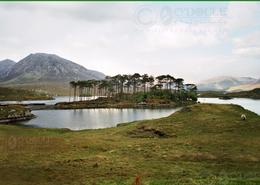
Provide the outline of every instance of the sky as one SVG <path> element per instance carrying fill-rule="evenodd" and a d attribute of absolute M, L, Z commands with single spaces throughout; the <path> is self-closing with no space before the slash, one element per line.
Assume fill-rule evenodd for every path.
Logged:
<path fill-rule="evenodd" d="M 154 75 L 167 74 L 184 78 L 186 82 L 196 83 L 211 78 L 219 76 L 247 76 L 260 78 L 260 3 L 230 2 L 202 3 L 188 2 L 162 3 L 156 2 L 152 3 L 122 2 L 97 3 L 83 2 L 46 2 L 34 3 L 30 2 L 16 3 L 0 2 L 0 60 L 8 58 L 17 62 L 31 53 L 46 53 L 55 54 L 82 65 L 88 69 L 98 70 L 108 75 L 140 73 L 146 73 Z"/>

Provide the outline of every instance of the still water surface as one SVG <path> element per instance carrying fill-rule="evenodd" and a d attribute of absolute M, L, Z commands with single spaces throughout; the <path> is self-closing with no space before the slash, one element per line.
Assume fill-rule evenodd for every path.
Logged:
<path fill-rule="evenodd" d="M 33 114 L 37 116 L 37 118 L 31 120 L 23 123 L 23 124 L 37 127 L 48 128 L 68 128 L 72 130 L 95 129 L 102 128 L 106 128 L 113 127 L 120 123 L 129 122 L 137 120 L 153 119 L 157 118 L 166 117 L 180 109 L 77 109 L 75 110 L 44 110 L 32 111 Z"/>
<path fill-rule="evenodd" d="M 54 99 L 52 100 L 34 100 L 18 101 L 0 101 L 0 104 L 30 104 L 43 103 L 47 105 L 53 105 L 60 102 L 68 102 L 73 100 L 73 97 L 70 98 L 69 96 L 57 96 L 59 97 L 54 97 Z M 89 97 L 86 99 L 91 100 L 89 99 L 94 99 L 94 97 Z"/>
<path fill-rule="evenodd" d="M 38 117 L 31 120 L 23 123 L 23 124 L 37 127 L 50 128 L 68 128 L 72 130 L 93 129 L 113 127 L 120 123 L 129 122 L 137 120 L 152 119 L 164 117 L 168 116 L 180 109 L 82 109 L 80 110 L 44 110 L 32 111 Z M 223 100 L 216 98 L 198 98 L 201 103 L 235 104 L 243 106 L 244 108 L 254 112 L 260 115 L 260 100 L 256 100 L 244 98 L 236 98 L 229 100 Z M 25 101 L 22 103 L 44 103 L 49 105 L 54 104 L 60 102 L 65 102 L 69 101 L 69 97 L 56 97 L 55 100 L 31 101 Z"/>
<path fill-rule="evenodd" d="M 236 104 L 241 106 L 244 107 L 244 108 L 256 113 L 259 115 L 260 115 L 260 100 L 245 98 L 236 98 L 228 100 L 222 100 L 218 98 L 199 98 L 198 101 L 200 101 L 202 103 L 209 103 L 226 104 Z"/>

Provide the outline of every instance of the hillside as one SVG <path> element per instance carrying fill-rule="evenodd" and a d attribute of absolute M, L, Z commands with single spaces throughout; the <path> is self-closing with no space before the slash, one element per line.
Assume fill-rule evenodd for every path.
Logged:
<path fill-rule="evenodd" d="M 226 95 L 230 97 L 246 98 L 259 99 L 260 99 L 260 88 L 258 88 L 248 91 L 235 92 L 227 93 Z"/>
<path fill-rule="evenodd" d="M 257 79 L 249 77 L 234 77 L 222 76 L 224 77 L 211 78 L 213 79 L 206 80 L 198 84 L 198 90 L 201 91 L 225 91 L 235 86 L 238 86 L 246 84 L 255 84 L 257 81 Z"/>
<path fill-rule="evenodd" d="M 2 80 L 6 85 L 11 83 L 16 84 L 20 84 L 38 82 L 68 82 L 74 80 L 98 79 L 105 78 L 105 74 L 95 71 L 86 69 L 86 68 L 73 62 L 52 54 L 37 53 L 35 54 L 31 54 L 26 57 L 15 64 L 14 64 Z"/>
<path fill-rule="evenodd" d="M 52 99 L 52 97 L 44 93 L 37 92 L 33 91 L 18 89 L 10 88 L 0 87 L 0 101 L 14 101 L 31 100 L 45 100 Z"/>
<path fill-rule="evenodd" d="M 232 92 L 215 91 L 203 91 L 199 92 L 199 97 L 217 98 L 228 98 L 226 99 L 235 98 L 247 98 L 256 99 L 260 99 L 260 88 L 258 88 L 248 91 Z"/>
<path fill-rule="evenodd" d="M 186 108 L 165 118 L 132 122 L 127 124 L 122 124 L 115 128 L 79 131 L 75 132 L 64 129 L 49 129 L 31 128 L 12 125 L 0 125 L 0 141 L 2 145 L 0 155 L 0 174 L 1 184 L 10 185 L 19 184 L 36 185 L 71 184 L 78 185 L 82 184 L 89 185 L 143 184 L 158 185 L 193 185 L 197 184 L 204 185 L 256 185 L 260 184 L 260 178 L 258 173 L 260 169 L 260 120 L 259 116 L 236 105 L 197 104 Z M 246 114 L 247 120 L 243 122 L 240 118 L 240 114 Z M 139 183 L 134 183 L 138 179 Z"/>
<path fill-rule="evenodd" d="M 0 80 L 6 77 L 8 73 L 11 69 L 14 64 L 15 66 L 15 62 L 11 60 L 7 59 L 6 60 L 0 61 Z"/>
<path fill-rule="evenodd" d="M 35 54 L 31 54 L 23 59 L 16 63 L 12 61 L 7 60 L 0 62 L 0 86 L 4 87 L 13 88 L 13 87 L 28 90 L 38 91 L 46 93 L 53 95 L 69 95 L 69 82 L 75 80 L 101 79 L 105 78 L 105 75 L 103 73 L 96 71 L 87 69 L 84 67 L 73 62 L 52 54 L 37 53 Z"/>
<path fill-rule="evenodd" d="M 246 91 L 252 90 L 258 88 L 260 88 L 260 81 L 256 82 L 258 83 L 248 84 L 246 84 L 237 86 L 233 86 L 228 89 L 227 91 L 229 92 L 233 92 Z"/>

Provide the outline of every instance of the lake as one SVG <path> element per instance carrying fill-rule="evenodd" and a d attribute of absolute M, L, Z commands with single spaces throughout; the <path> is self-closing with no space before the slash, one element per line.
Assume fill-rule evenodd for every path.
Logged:
<path fill-rule="evenodd" d="M 68 128 L 72 130 L 95 129 L 113 127 L 120 123 L 129 122 L 139 120 L 152 119 L 164 117 L 168 116 L 180 109 L 81 109 L 79 110 L 42 110 L 32 111 L 33 114 L 37 116 L 37 118 L 31 120 L 23 123 L 23 124 L 31 126 L 47 128 Z M 254 112 L 260 115 L 260 100 L 249 99 L 245 98 L 236 98 L 229 100 L 223 100 L 216 98 L 200 98 L 197 100 L 203 103 L 233 104 L 237 104 L 243 106 L 244 108 Z M 19 103 L 44 103 L 50 105 L 60 102 L 68 102 L 70 97 L 57 97 L 53 100 L 31 101 L 24 101 Z"/>
<path fill-rule="evenodd" d="M 73 100 L 73 97 L 70 98 L 69 96 L 57 96 L 59 97 L 54 97 L 54 99 L 52 100 L 34 100 L 18 101 L 0 101 L 0 104 L 30 104 L 43 103 L 47 105 L 53 105 L 59 102 L 68 102 Z M 88 100 L 94 99 L 94 97 L 87 97 Z"/>
<path fill-rule="evenodd" d="M 235 104 L 240 105 L 246 109 L 247 109 L 260 115 L 260 100 L 245 98 L 235 98 L 228 100 L 224 100 L 217 98 L 198 98 L 198 102 L 199 101 L 202 103 L 209 103 L 226 104 Z"/>
<path fill-rule="evenodd" d="M 94 129 L 114 127 L 120 123 L 129 122 L 139 120 L 152 119 L 164 117 L 168 116 L 173 113 L 180 109 L 178 108 L 176 109 L 87 109 L 65 110 L 44 110 L 32 111 L 33 114 L 37 116 L 37 118 L 24 122 L 22 124 L 30 126 L 46 128 L 68 128 L 72 130 Z"/>

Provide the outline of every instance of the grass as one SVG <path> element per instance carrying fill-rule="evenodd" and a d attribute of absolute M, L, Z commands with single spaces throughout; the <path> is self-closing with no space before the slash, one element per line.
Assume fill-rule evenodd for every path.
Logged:
<path fill-rule="evenodd" d="M 168 117 L 159 119 L 140 121 L 120 125 L 115 128 L 93 130 L 71 131 L 64 129 L 51 129 L 29 128 L 12 125 L 0 125 L 0 184 L 11 185 L 21 184 L 31 185 L 68 184 L 79 185 L 92 184 L 122 185 L 127 184 L 172 185 L 256 185 L 260 183 L 260 116 L 248 111 L 237 105 L 196 104 L 188 107 Z M 247 120 L 243 122 L 240 118 L 240 114 L 246 114 Z"/>
<path fill-rule="evenodd" d="M 0 101 L 14 101 L 31 100 L 45 100 L 51 99 L 53 98 L 44 93 L 40 93 L 35 91 L 29 90 L 25 90 L 12 88 L 0 87 Z"/>

